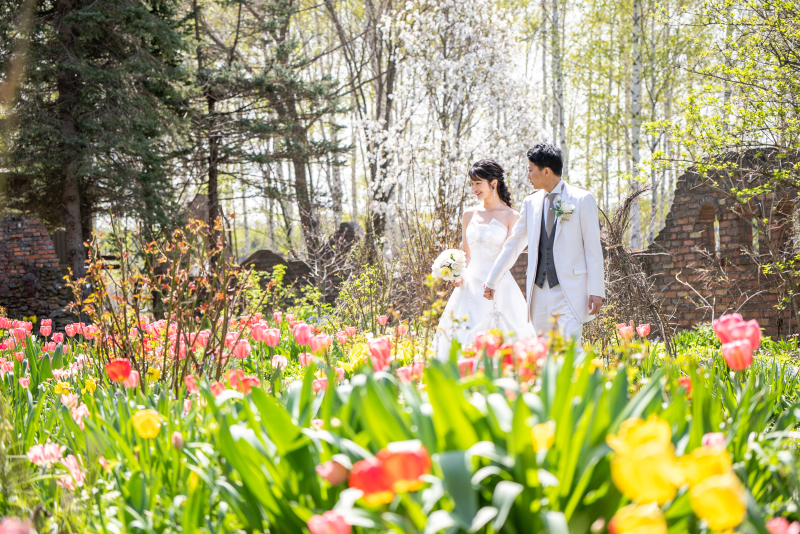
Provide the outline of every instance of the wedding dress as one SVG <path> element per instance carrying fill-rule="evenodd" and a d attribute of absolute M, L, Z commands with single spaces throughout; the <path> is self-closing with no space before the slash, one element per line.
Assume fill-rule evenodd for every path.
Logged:
<path fill-rule="evenodd" d="M 533 337 L 535 333 L 533 327 L 528 321 L 528 307 L 524 297 L 511 273 L 507 270 L 496 288 L 493 302 L 483 296 L 483 286 L 496 258 L 500 254 L 508 234 L 506 226 L 494 219 L 489 224 L 480 224 L 474 216 L 467 225 L 466 238 L 470 253 L 470 261 L 462 276 L 462 285 L 455 289 L 447 304 L 440 320 L 434 342 L 434 349 L 439 360 L 448 360 L 452 342 L 455 336 L 463 346 L 473 341 L 476 334 L 496 328 L 519 339 Z"/>

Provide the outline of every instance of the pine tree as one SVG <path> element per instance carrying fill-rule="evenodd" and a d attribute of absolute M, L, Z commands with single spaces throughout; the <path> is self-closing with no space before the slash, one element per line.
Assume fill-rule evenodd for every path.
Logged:
<path fill-rule="evenodd" d="M 5 200 L 8 206 L 38 217 L 53 227 L 65 227 L 69 264 L 75 277 L 84 271 L 83 243 L 92 232 L 92 215 L 101 211 L 116 214 L 134 214 L 151 230 L 169 223 L 170 184 L 169 167 L 180 148 L 186 79 L 179 60 L 184 44 L 174 0 L 46 0 L 37 4 L 31 25 L 27 62 L 10 115 L 16 120 L 2 165 L 10 171 Z M 0 26 L 2 34 L 2 71 L 7 71 L 15 57 L 8 54 L 18 36 L 13 33 L 14 15 L 22 1 L 7 2 L 0 12 Z"/>

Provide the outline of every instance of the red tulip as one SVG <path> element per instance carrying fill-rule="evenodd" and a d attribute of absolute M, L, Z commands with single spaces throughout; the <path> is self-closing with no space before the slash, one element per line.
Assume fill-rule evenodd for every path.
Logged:
<path fill-rule="evenodd" d="M 387 367 L 391 357 L 391 343 L 389 339 L 385 337 L 381 337 L 369 341 L 368 345 L 374 369 L 377 371 L 381 371 Z"/>
<path fill-rule="evenodd" d="M 632 338 L 634 330 L 627 324 L 622 323 L 617 325 L 616 326 L 619 336 L 626 340 Z"/>
<path fill-rule="evenodd" d="M 460 373 L 462 377 L 473 375 L 475 370 L 475 366 L 477 359 L 473 357 L 469 358 L 463 358 L 458 361 L 458 365 Z"/>
<path fill-rule="evenodd" d="M 388 316 L 384 315 L 382 315 L 378 317 L 377 320 L 380 325 L 386 325 L 388 321 Z"/>
<path fill-rule="evenodd" d="M 262 342 L 263 340 L 267 346 L 273 347 L 278 346 L 280 342 L 281 332 L 279 329 L 268 329 L 263 330 Z"/>
<path fill-rule="evenodd" d="M 392 482 L 384 471 L 383 464 L 376 456 L 365 460 L 360 461 L 353 465 L 349 478 L 349 487 L 360 489 L 363 493 L 363 499 L 367 505 L 374 506 L 391 502 L 394 498 L 394 492 L 392 488 Z"/>
<path fill-rule="evenodd" d="M 251 347 L 248 341 L 244 339 L 239 339 L 236 343 L 232 351 L 233 356 L 240 359 L 243 359 L 248 357 L 251 351 Z"/>
<path fill-rule="evenodd" d="M 724 315 L 722 317 L 712 322 L 712 326 L 717 336 L 723 345 L 736 339 L 730 335 L 730 329 L 735 326 L 744 321 L 741 315 L 737 313 Z"/>
<path fill-rule="evenodd" d="M 420 490 L 424 483 L 420 478 L 431 470 L 431 460 L 424 446 L 415 441 L 401 443 L 393 443 L 378 453 L 377 458 L 382 462 L 384 472 L 388 478 L 395 493 L 401 493 Z"/>
<path fill-rule="evenodd" d="M 687 376 L 683 376 L 678 379 L 679 385 L 683 387 L 689 395 L 692 391 L 692 385 L 691 378 Z"/>
<path fill-rule="evenodd" d="M 747 339 L 742 339 L 727 343 L 722 346 L 722 354 L 729 367 L 735 371 L 740 371 L 750 366 L 753 358 L 753 352 L 750 343 Z"/>
<path fill-rule="evenodd" d="M 349 472 L 347 468 L 334 460 L 331 460 L 315 467 L 317 474 L 333 486 L 343 483 L 347 480 Z"/>
<path fill-rule="evenodd" d="M 351 530 L 351 526 L 345 522 L 345 520 L 341 513 L 336 510 L 325 511 L 322 515 L 313 515 L 306 523 L 311 534 L 350 534 Z"/>
<path fill-rule="evenodd" d="M 24 354 L 21 352 L 16 352 L 15 355 L 15 359 L 19 362 L 21 363 L 22 362 L 24 358 Z"/>
<path fill-rule="evenodd" d="M 106 373 L 111 381 L 120 383 L 128 377 L 132 370 L 131 364 L 128 359 L 114 359 L 105 366 Z"/>
<path fill-rule="evenodd" d="M 356 335 L 358 329 L 354 326 L 348 326 L 344 330 L 348 337 L 352 337 Z"/>
<path fill-rule="evenodd" d="M 297 344 L 306 346 L 310 345 L 311 339 L 314 332 L 313 327 L 304 323 L 299 323 L 294 326 L 293 331 L 292 331 Z"/>
<path fill-rule="evenodd" d="M 242 378 L 239 388 L 242 393 L 246 394 L 250 393 L 252 387 L 256 387 L 260 385 L 260 381 L 256 377 L 251 375 L 247 375 Z"/>
<path fill-rule="evenodd" d="M 651 325 L 647 323 L 643 324 L 641 324 L 636 328 L 637 332 L 640 337 L 647 337 L 650 333 L 651 329 Z"/>
<path fill-rule="evenodd" d="M 75 336 L 77 332 L 75 328 L 75 324 L 69 324 L 65 326 L 66 333 L 68 337 L 73 337 Z"/>
<path fill-rule="evenodd" d="M 760 345 L 762 337 L 760 326 L 756 320 L 751 320 L 749 321 L 743 321 L 730 327 L 731 328 L 727 331 L 733 340 L 738 340 L 745 339 L 749 341 L 752 350 L 755 351 Z"/>
<path fill-rule="evenodd" d="M 315 354 L 324 353 L 327 349 L 331 342 L 331 337 L 325 334 L 320 334 L 312 337 L 310 343 L 311 352 Z"/>

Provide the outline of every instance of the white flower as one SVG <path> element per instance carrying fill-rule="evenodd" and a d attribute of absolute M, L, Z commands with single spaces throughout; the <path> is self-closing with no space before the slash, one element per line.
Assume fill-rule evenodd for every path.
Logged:
<path fill-rule="evenodd" d="M 574 213 L 575 207 L 572 203 L 568 202 L 563 202 L 561 206 L 562 211 L 565 215 Z"/>

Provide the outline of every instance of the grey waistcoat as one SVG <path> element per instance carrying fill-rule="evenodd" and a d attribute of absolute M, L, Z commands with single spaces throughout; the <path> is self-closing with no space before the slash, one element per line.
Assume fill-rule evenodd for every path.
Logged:
<path fill-rule="evenodd" d="M 542 289 L 546 277 L 549 287 L 555 287 L 559 285 L 554 262 L 553 246 L 556 233 L 556 228 L 558 224 L 558 218 L 555 219 L 550 236 L 547 236 L 546 227 L 545 214 L 543 209 L 542 216 L 541 229 L 538 248 L 538 257 L 535 284 Z"/>

